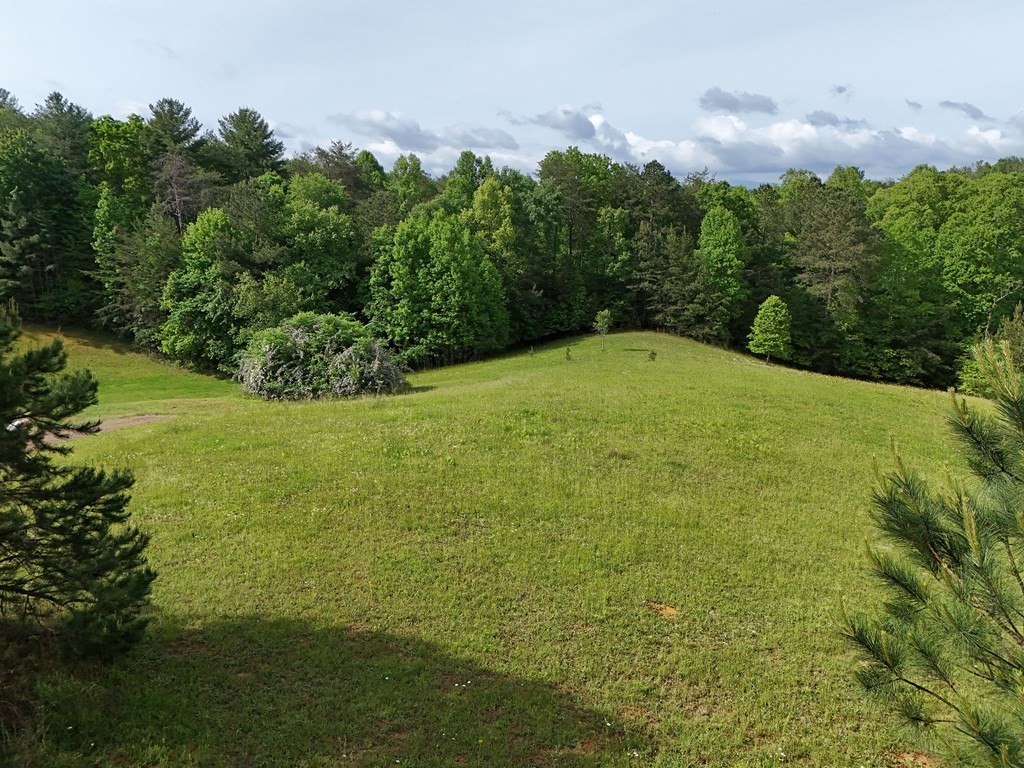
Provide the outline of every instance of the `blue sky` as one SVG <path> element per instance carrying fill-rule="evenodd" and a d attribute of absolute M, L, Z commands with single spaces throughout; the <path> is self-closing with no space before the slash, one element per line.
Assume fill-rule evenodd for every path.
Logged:
<path fill-rule="evenodd" d="M 1016 0 L 926 1 L 684 0 L 471 2 L 267 0 L 156 3 L 149 0 L 34 1 L 5 8 L 0 81 L 29 111 L 54 89 L 98 114 L 148 114 L 147 105 L 164 96 L 182 100 L 207 127 L 242 105 L 260 110 L 293 152 L 337 139 L 374 151 L 387 168 L 400 153 L 416 152 L 433 173 L 448 171 L 462 148 L 490 155 L 496 164 L 532 170 L 547 151 L 573 145 L 639 164 L 656 158 L 678 175 L 707 168 L 720 178 L 747 184 L 776 180 L 786 168 L 801 166 L 826 175 L 836 164 L 860 166 L 872 178 L 897 178 L 921 162 L 943 167 L 1024 154 L 1024 95 L 1018 37 L 1024 29 L 1024 4 Z"/>

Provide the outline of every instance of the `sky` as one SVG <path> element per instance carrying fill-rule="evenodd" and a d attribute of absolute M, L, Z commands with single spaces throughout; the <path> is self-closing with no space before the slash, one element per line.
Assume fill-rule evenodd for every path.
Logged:
<path fill-rule="evenodd" d="M 747 185 L 776 181 L 787 168 L 807 168 L 825 176 L 837 165 L 858 165 L 870 179 L 897 179 L 922 162 L 944 168 L 1024 154 L 1024 94 L 1019 39 L 1024 27 L 1024 4 L 1018 0 L 631 0 L 520 0 L 506 4 L 481 0 L 289 0 L 180 0 L 170 3 L 147 0 L 37 0 L 7 4 L 0 38 L 0 82 L 29 112 L 55 90 L 98 115 L 148 115 L 148 105 L 166 96 L 185 102 L 207 128 L 217 130 L 217 119 L 244 106 L 259 110 L 293 154 L 338 140 L 373 152 L 387 169 L 400 154 L 415 152 L 430 173 L 444 174 L 466 148 L 495 162 L 532 172 L 546 152 L 571 146 L 639 165 L 657 159 L 679 177 L 706 169 L 720 179 Z"/>

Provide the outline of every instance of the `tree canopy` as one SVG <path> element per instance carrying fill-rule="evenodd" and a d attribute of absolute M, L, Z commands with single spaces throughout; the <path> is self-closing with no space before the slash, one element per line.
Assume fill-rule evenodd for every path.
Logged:
<path fill-rule="evenodd" d="M 898 181 L 873 181 L 855 166 L 838 166 L 824 178 L 807 169 L 789 169 L 776 183 L 749 190 L 718 180 L 706 169 L 678 179 L 656 160 L 639 167 L 575 147 L 547 152 L 533 176 L 467 150 L 434 177 L 416 154 L 399 155 L 387 170 L 373 153 L 338 139 L 285 160 L 285 145 L 258 110 L 242 106 L 205 130 L 187 105 L 173 98 L 156 99 L 145 116 L 98 117 L 55 92 L 30 113 L 6 90 L 0 94 L 0 296 L 16 300 L 27 319 L 98 323 L 192 365 L 233 371 L 249 338 L 298 312 L 351 313 L 407 360 L 434 363 L 488 354 L 504 347 L 589 330 L 597 311 L 609 308 L 620 325 L 662 329 L 733 348 L 746 348 L 760 308 L 773 295 L 789 308 L 792 364 L 823 372 L 929 386 L 949 386 L 971 372 L 967 348 L 995 332 L 1024 296 L 1024 174 L 1019 158 L 943 171 L 922 164 Z"/>

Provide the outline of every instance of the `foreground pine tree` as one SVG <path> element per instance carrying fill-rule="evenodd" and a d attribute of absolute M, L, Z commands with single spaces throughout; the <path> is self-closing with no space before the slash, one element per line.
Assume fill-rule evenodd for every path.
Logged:
<path fill-rule="evenodd" d="M 977 408 L 955 398 L 950 422 L 974 477 L 971 483 L 951 483 L 941 493 L 897 459 L 895 469 L 881 479 L 874 498 L 875 518 L 885 544 L 868 550 L 871 563 L 889 597 L 874 615 L 847 615 L 845 633 L 863 653 L 857 676 L 867 690 L 883 697 L 906 721 L 921 728 L 951 765 L 1024 766 L 1024 539 L 1024 381 L 1004 351 L 990 343 L 976 351 L 977 362 L 994 393 L 994 408 Z"/>
<path fill-rule="evenodd" d="M 97 383 L 87 371 L 63 373 L 67 356 L 59 340 L 43 347 L 15 347 L 21 328 L 13 310 L 0 310 L 0 623 L 36 624 L 62 634 L 75 652 L 111 655 L 139 639 L 147 621 L 139 612 L 146 605 L 154 574 L 145 564 L 146 535 L 129 526 L 126 506 L 133 477 L 127 472 L 72 466 L 60 459 L 71 449 L 57 441 L 66 436 L 97 431 L 98 423 L 72 420 L 75 415 L 96 402 Z"/>

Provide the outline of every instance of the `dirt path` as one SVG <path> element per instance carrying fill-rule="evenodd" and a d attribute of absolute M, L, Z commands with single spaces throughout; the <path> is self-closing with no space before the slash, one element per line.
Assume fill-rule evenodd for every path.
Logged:
<path fill-rule="evenodd" d="M 171 414 L 142 414 L 131 416 L 104 420 L 100 423 L 99 432 L 105 432 L 135 426 L 157 421 L 173 418 Z M 57 444 L 69 439 L 74 439 L 85 436 L 78 434 L 72 434 L 65 438 L 57 438 L 49 433 L 44 439 L 47 444 Z"/>

